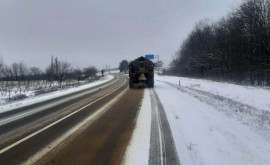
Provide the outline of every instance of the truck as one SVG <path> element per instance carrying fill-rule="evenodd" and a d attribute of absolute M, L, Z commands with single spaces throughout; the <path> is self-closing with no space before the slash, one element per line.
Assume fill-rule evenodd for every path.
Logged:
<path fill-rule="evenodd" d="M 146 58 L 141 56 L 142 57 L 139 57 L 129 63 L 129 87 L 132 88 L 145 88 L 143 87 L 153 88 L 154 86 L 154 63 L 150 60 Z"/>

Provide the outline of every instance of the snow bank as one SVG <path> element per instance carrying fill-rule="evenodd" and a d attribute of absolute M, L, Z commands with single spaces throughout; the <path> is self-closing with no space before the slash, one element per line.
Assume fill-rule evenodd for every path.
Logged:
<path fill-rule="evenodd" d="M 235 112 L 231 111 L 225 112 L 218 110 L 218 107 L 215 107 L 199 99 L 181 91 L 165 83 L 159 81 L 155 81 L 155 89 L 163 105 L 166 112 L 173 135 L 180 160 L 181 165 L 242 165 L 256 165 L 254 164 L 266 165 L 270 165 L 270 140 L 269 136 L 263 136 L 252 129 L 248 123 L 244 123 L 232 117 Z M 252 94 L 256 96 L 262 94 L 266 94 L 268 98 L 268 91 L 262 89 L 238 86 L 232 84 L 211 82 L 211 81 L 180 78 L 182 85 L 189 86 L 199 84 L 198 89 L 207 91 L 233 98 L 249 103 L 249 99 L 253 101 L 252 105 L 262 108 L 266 107 L 255 102 L 257 98 L 252 97 Z M 166 77 L 156 76 L 156 80 L 167 81 L 178 83 L 179 78 L 175 77 Z M 227 116 L 228 113 L 232 113 L 231 116 Z M 264 98 L 262 102 L 267 103 Z M 269 130 L 265 133 L 269 135 Z M 255 128 L 260 130 L 261 128 Z"/>
<path fill-rule="evenodd" d="M 260 110 L 265 110 L 270 111 L 270 90 L 261 88 L 259 87 L 245 86 L 227 83 L 210 81 L 211 80 L 196 79 L 181 77 L 169 76 L 165 76 L 155 75 L 155 80 L 165 82 L 169 82 L 174 84 L 179 85 L 179 79 L 180 81 L 181 86 L 182 86 L 208 92 L 218 96 L 221 96 L 253 107 Z"/>
<path fill-rule="evenodd" d="M 142 106 L 139 113 L 136 124 L 136 127 L 133 133 L 132 138 L 126 152 L 123 164 L 128 165 L 147 165 L 148 163 L 150 144 L 150 139 L 151 119 L 151 103 L 149 90 L 146 89 L 144 94 L 144 98 L 142 104 Z"/>
<path fill-rule="evenodd" d="M 113 79 L 114 76 L 112 75 L 106 75 L 105 77 L 93 82 L 76 87 L 74 87 L 57 91 L 44 94 L 27 98 L 23 100 L 17 101 L 15 101 L 11 103 L 4 104 L 0 106 L 0 113 L 1 113 L 12 110 L 12 109 L 17 108 L 24 106 L 30 105 L 35 103 L 47 100 L 54 98 L 72 93 L 79 91 L 96 86 L 107 82 Z"/>

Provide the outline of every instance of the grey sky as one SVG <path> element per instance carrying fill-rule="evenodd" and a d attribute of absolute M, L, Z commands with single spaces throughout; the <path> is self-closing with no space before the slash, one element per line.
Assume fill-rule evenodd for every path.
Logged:
<path fill-rule="evenodd" d="M 39 66 L 44 69 L 49 63 L 50 57 L 53 55 L 72 63 L 73 66 L 82 68 L 90 65 L 94 65 L 101 69 L 105 64 L 116 68 L 122 59 L 131 60 L 139 56 L 143 56 L 148 53 L 159 54 L 162 60 L 166 63 L 170 62 L 182 42 L 198 21 L 206 17 L 216 19 L 226 15 L 231 9 L 239 4 L 240 0 L 0 0 L 0 54 L 3 58 L 6 64 L 10 64 L 14 62 L 24 61 L 29 66 Z"/>

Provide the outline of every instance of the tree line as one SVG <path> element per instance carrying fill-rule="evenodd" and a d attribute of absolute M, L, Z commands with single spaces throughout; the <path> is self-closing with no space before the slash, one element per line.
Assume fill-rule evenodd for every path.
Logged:
<path fill-rule="evenodd" d="M 218 80 L 222 80 L 255 85 L 266 85 L 270 86 L 270 5 L 270 0 L 245 0 L 238 8 L 233 10 L 226 16 L 215 22 L 205 19 L 199 22 L 188 36 L 181 46 L 180 50 L 176 54 L 176 58 L 171 63 L 171 69 L 169 73 L 184 76 L 202 78 L 208 78 Z"/>
<path fill-rule="evenodd" d="M 9 100 L 12 93 L 20 97 L 24 93 L 28 91 L 36 91 L 36 90 L 41 92 L 53 90 L 57 90 L 59 88 L 63 88 L 63 86 L 71 86 L 78 85 L 82 79 L 83 80 L 90 81 L 95 78 L 98 71 L 93 65 L 83 69 L 79 68 L 72 68 L 71 63 L 61 60 L 56 57 L 51 57 L 48 67 L 43 71 L 41 68 L 33 66 L 34 67 L 28 67 L 23 61 L 19 62 L 15 62 L 10 65 L 5 64 L 2 58 L 0 58 L 0 92 L 2 96 L 8 96 Z"/>
<path fill-rule="evenodd" d="M 9 65 L 4 64 L 4 62 L 2 58 L 0 60 L 0 80 L 13 81 L 37 80 L 59 81 L 59 85 L 65 80 L 70 79 L 74 79 L 80 81 L 78 80 L 88 78 L 92 78 L 97 75 L 95 74 L 99 71 L 94 66 L 90 66 L 86 68 L 82 69 L 78 68 L 72 68 L 71 63 L 61 60 L 58 59 L 58 57 L 51 57 L 50 65 L 43 71 L 41 68 L 33 66 L 33 67 L 28 68 L 26 64 L 23 61 L 19 62 L 15 62 L 9 66 Z"/>

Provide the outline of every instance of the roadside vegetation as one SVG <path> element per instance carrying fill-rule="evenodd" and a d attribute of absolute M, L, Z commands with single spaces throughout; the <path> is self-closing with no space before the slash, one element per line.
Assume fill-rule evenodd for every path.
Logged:
<path fill-rule="evenodd" d="M 205 19 L 199 22 L 183 43 L 180 50 L 176 54 L 176 58 L 171 63 L 171 70 L 167 73 L 170 74 L 190 77 L 203 78 L 234 82 L 241 84 L 262 85 L 270 86 L 270 0 L 244 0 L 240 6 L 232 11 L 226 16 L 215 22 Z"/>
<path fill-rule="evenodd" d="M 0 60 L 0 103 L 8 101 L 11 101 L 26 98 L 29 94 L 36 95 L 74 86 L 82 84 L 95 80 L 99 78 L 97 75 L 98 70 L 94 66 L 90 66 L 84 69 L 78 68 L 73 69 L 71 63 L 61 60 L 56 57 L 51 57 L 51 60 L 48 66 L 45 70 L 35 66 L 31 67 L 27 67 L 27 66 L 23 61 L 14 63 L 10 65 L 5 64 L 2 58 Z"/>
<path fill-rule="evenodd" d="M 129 66 L 129 62 L 126 60 L 122 60 L 119 65 L 119 69 L 121 73 L 122 72 L 126 74 L 128 72 Z"/>

